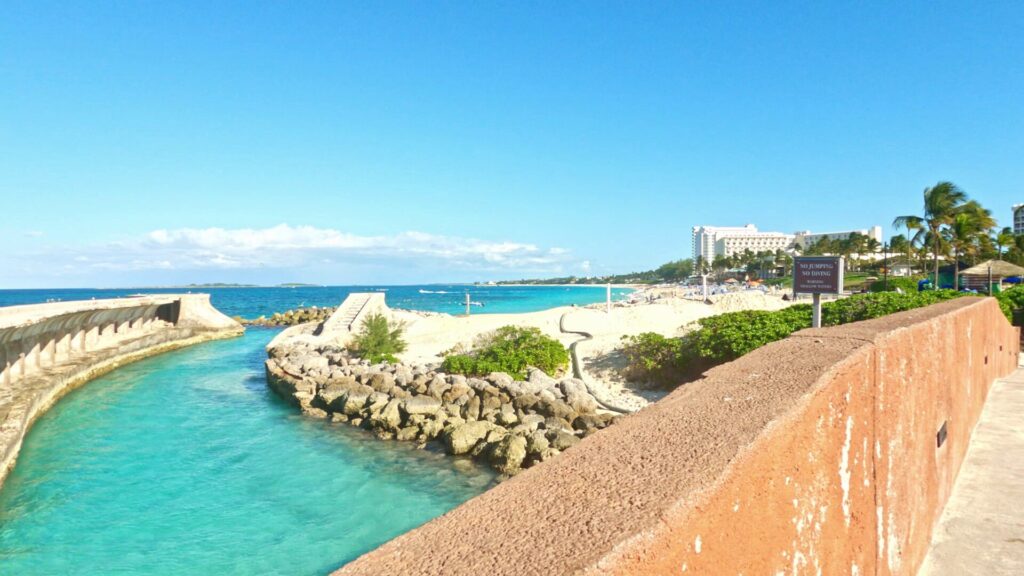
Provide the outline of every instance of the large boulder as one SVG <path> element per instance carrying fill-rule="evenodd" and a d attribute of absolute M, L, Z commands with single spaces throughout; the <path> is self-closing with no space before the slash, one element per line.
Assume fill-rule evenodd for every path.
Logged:
<path fill-rule="evenodd" d="M 412 370 L 406 366 L 400 365 L 395 367 L 395 381 L 399 386 L 406 387 L 409 385 L 413 378 Z"/>
<path fill-rule="evenodd" d="M 536 394 L 543 390 L 551 389 L 557 387 L 557 381 L 552 378 L 542 371 L 536 368 L 530 368 L 528 374 L 525 391 Z"/>
<path fill-rule="evenodd" d="M 514 381 L 514 378 L 508 374 L 503 372 L 491 372 L 485 379 L 500 389 L 508 389 Z"/>
<path fill-rule="evenodd" d="M 426 420 L 420 425 L 421 432 L 426 439 L 431 440 L 437 437 L 442 431 L 445 425 L 445 419 L 443 415 L 439 415 L 435 418 Z"/>
<path fill-rule="evenodd" d="M 416 415 L 420 414 L 427 415 L 435 415 L 441 408 L 441 401 L 432 397 L 424 395 L 417 395 L 402 400 L 401 408 L 407 415 Z"/>
<path fill-rule="evenodd" d="M 588 434 L 605 427 L 608 421 L 601 415 L 593 413 L 583 414 L 578 416 L 573 420 L 572 425 L 574 429 L 582 431 L 586 434 Z"/>
<path fill-rule="evenodd" d="M 560 418 L 571 421 L 576 417 L 575 410 L 567 404 L 558 400 L 554 400 L 542 397 L 535 407 L 536 412 L 546 416 Z"/>
<path fill-rule="evenodd" d="M 585 384 L 582 380 L 573 378 L 562 380 L 559 385 L 565 395 L 565 403 L 578 413 L 588 413 L 596 411 L 598 407 L 597 401 L 589 392 Z"/>
<path fill-rule="evenodd" d="M 502 406 L 501 399 L 497 396 L 485 396 L 482 401 L 481 406 L 481 418 L 485 419 L 490 415 L 500 410 Z"/>
<path fill-rule="evenodd" d="M 318 392 L 319 400 L 320 405 L 329 409 L 336 410 L 341 410 L 342 404 L 337 404 L 342 397 L 351 391 L 359 388 L 359 385 L 353 377 L 343 377 L 329 380 Z"/>
<path fill-rule="evenodd" d="M 473 394 L 473 389 L 468 386 L 464 377 L 459 376 L 461 379 L 454 379 L 449 388 L 442 393 L 441 399 L 446 403 L 457 403 L 461 401 L 467 401 Z"/>
<path fill-rule="evenodd" d="M 527 455 L 527 441 L 524 437 L 512 434 L 508 434 L 497 443 L 490 453 L 490 464 L 504 474 L 513 474 L 519 470 L 523 463 Z"/>
<path fill-rule="evenodd" d="M 375 390 L 384 393 L 389 394 L 395 386 L 395 377 L 389 373 L 383 372 L 379 372 L 370 375 L 366 383 Z"/>
<path fill-rule="evenodd" d="M 499 395 L 499 390 L 494 386 L 485 380 L 476 378 L 468 378 L 467 383 L 480 397 L 495 396 Z"/>
<path fill-rule="evenodd" d="M 376 414 L 383 410 L 384 408 L 391 399 L 388 395 L 381 392 L 373 391 L 367 401 L 366 409 L 369 414 Z"/>
<path fill-rule="evenodd" d="M 560 430 L 548 435 L 551 447 L 559 451 L 563 451 L 579 443 L 580 439 L 573 434 Z"/>
<path fill-rule="evenodd" d="M 342 408 L 342 412 L 349 416 L 355 416 L 363 409 L 370 397 L 375 391 L 367 385 L 359 385 L 359 387 L 349 392 L 344 396 L 344 400 Z"/>
<path fill-rule="evenodd" d="M 503 404 L 495 417 L 498 424 L 505 426 L 511 426 L 518 423 L 519 419 L 511 404 Z"/>
<path fill-rule="evenodd" d="M 309 354 L 293 357 L 292 363 L 297 366 L 302 373 L 313 373 L 328 369 L 329 363 L 327 358 L 319 355 Z"/>
<path fill-rule="evenodd" d="M 526 446 L 528 454 L 533 458 L 539 460 L 547 449 L 550 447 L 550 443 L 544 434 L 544 432 L 539 430 L 533 432 L 526 437 L 527 442 Z"/>
<path fill-rule="evenodd" d="M 391 399 L 380 412 L 373 417 L 376 425 L 392 431 L 398 429 L 402 421 L 399 405 L 401 401 L 397 399 Z"/>
<path fill-rule="evenodd" d="M 428 385 L 427 390 L 427 394 L 432 397 L 438 399 L 443 399 L 444 395 L 451 387 L 443 376 L 439 374 L 435 374 Z"/>
<path fill-rule="evenodd" d="M 533 411 L 536 405 L 540 402 L 540 398 L 536 395 L 531 393 L 526 393 L 513 398 L 512 403 L 514 407 L 525 412 Z"/>
<path fill-rule="evenodd" d="M 543 415 L 535 414 L 526 414 L 520 418 L 520 424 L 526 426 L 532 430 L 536 430 L 545 422 L 545 418 Z"/>
<path fill-rule="evenodd" d="M 480 403 L 481 405 L 480 397 L 473 395 L 463 407 L 460 415 L 467 420 L 477 420 L 481 419 L 480 410 Z"/>
<path fill-rule="evenodd" d="M 485 421 L 473 421 L 450 427 L 443 432 L 443 440 L 448 453 L 456 455 L 469 453 L 474 448 L 476 444 L 482 440 L 494 429 L 495 425 Z"/>

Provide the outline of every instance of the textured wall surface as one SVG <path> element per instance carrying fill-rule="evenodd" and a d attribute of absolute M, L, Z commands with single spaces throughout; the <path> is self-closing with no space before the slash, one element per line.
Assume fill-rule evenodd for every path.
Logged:
<path fill-rule="evenodd" d="M 875 320 L 827 329 L 806 330 L 710 371 L 704 379 L 680 388 L 663 400 L 590 437 L 555 460 L 529 470 L 431 522 L 388 543 L 343 567 L 337 574 L 863 574 L 914 574 L 926 551 L 932 529 L 946 501 L 991 382 L 1016 368 L 1020 337 L 991 299 L 964 298 Z M 940 448 L 935 436 L 944 423 L 948 435 Z"/>

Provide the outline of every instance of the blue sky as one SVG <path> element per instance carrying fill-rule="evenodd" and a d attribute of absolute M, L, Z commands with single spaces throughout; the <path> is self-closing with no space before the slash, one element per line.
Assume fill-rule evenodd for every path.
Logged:
<path fill-rule="evenodd" d="M 922 189 L 940 180 L 952 179 L 1009 225 L 1011 204 L 1024 202 L 1024 4 L 1016 3 L 504 3 L 486 2 L 266 3 L 82 3 L 4 2 L 0 26 L 0 287 L 143 285 L 211 281 L 351 283 L 407 283 L 616 272 L 649 268 L 689 254 L 691 225 L 754 223 L 766 230 L 866 228 L 918 210 Z"/>

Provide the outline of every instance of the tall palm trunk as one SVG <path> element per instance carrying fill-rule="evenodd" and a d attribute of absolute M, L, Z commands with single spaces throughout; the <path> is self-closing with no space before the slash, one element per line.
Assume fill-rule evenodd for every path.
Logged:
<path fill-rule="evenodd" d="M 932 228 L 933 240 L 933 258 L 934 280 L 934 289 L 939 290 L 939 266 L 938 261 L 940 245 L 940 239 L 938 235 L 938 229 L 934 227 Z"/>
<path fill-rule="evenodd" d="M 954 265 L 954 282 L 953 289 L 959 291 L 959 258 L 960 252 L 958 248 L 954 252 L 954 256 L 955 260 Z"/>

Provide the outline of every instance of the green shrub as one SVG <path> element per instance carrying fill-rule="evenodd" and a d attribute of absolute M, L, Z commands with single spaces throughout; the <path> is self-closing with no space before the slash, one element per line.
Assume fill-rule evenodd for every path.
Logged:
<path fill-rule="evenodd" d="M 793 332 L 811 326 L 812 314 L 810 305 L 802 304 L 776 311 L 738 311 L 704 318 L 699 321 L 700 328 L 684 337 L 684 344 L 692 349 L 693 355 L 703 364 L 713 365 L 733 360 L 765 344 L 784 338 Z"/>
<path fill-rule="evenodd" d="M 682 377 L 696 375 L 716 365 L 733 360 L 768 343 L 783 339 L 794 332 L 812 326 L 812 310 L 809 304 L 800 304 L 776 311 L 739 311 L 699 319 L 697 329 L 680 338 L 667 338 L 654 334 L 643 334 L 627 338 L 624 350 L 629 361 L 628 372 L 640 375 L 652 375 L 659 378 L 661 383 L 671 384 L 680 382 Z M 870 319 L 925 306 L 970 294 L 949 290 L 905 293 L 883 292 L 858 295 L 822 304 L 822 326 L 832 326 Z M 1024 287 L 1009 290 L 1000 295 L 1000 306 L 1010 319 L 1012 307 L 1024 308 Z"/>
<path fill-rule="evenodd" d="M 350 349 L 361 357 L 375 363 L 384 361 L 393 363 L 398 361 L 396 354 L 403 352 L 406 348 L 406 343 L 402 337 L 404 332 L 404 323 L 390 323 L 385 315 L 378 313 L 368 314 L 364 320 L 360 330 L 354 337 Z"/>
<path fill-rule="evenodd" d="M 833 326 L 880 317 L 894 313 L 930 305 L 942 301 L 963 296 L 969 294 L 950 290 L 931 290 L 929 291 L 908 293 L 882 292 L 855 296 L 823 304 L 823 313 L 822 324 L 826 326 Z"/>
<path fill-rule="evenodd" d="M 442 364 L 442 370 L 447 373 L 480 376 L 495 372 L 504 372 L 521 379 L 526 377 L 526 369 L 532 366 L 552 375 L 556 374 L 567 367 L 569 360 L 568 352 L 560 342 L 543 334 L 538 328 L 529 327 L 505 326 L 481 339 L 475 350 L 467 354 L 454 354 L 446 356 Z"/>
<path fill-rule="evenodd" d="M 896 291 L 897 287 L 905 293 L 918 292 L 918 281 L 923 277 L 889 277 L 888 280 L 879 280 L 872 282 L 869 288 L 870 292 Z"/>
<path fill-rule="evenodd" d="M 628 361 L 627 375 L 630 380 L 648 382 L 661 386 L 671 386 L 679 383 L 685 375 L 686 362 L 682 355 L 682 340 L 678 338 L 671 338 L 652 332 L 648 332 L 637 335 L 621 337 L 624 342 L 622 350 Z"/>
<path fill-rule="evenodd" d="M 1011 322 L 1013 322 L 1014 311 L 1024 309 L 1024 286 L 1015 286 L 999 293 L 995 295 L 1002 311 Z"/>

